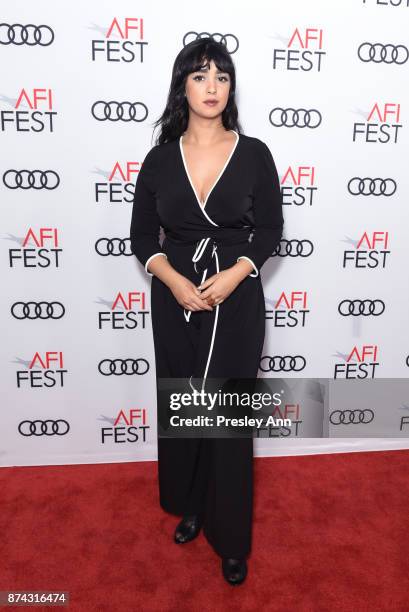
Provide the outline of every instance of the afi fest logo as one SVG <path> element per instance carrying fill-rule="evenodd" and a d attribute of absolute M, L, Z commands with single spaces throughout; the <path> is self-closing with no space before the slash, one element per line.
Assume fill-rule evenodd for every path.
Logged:
<path fill-rule="evenodd" d="M 60 268 L 60 254 L 64 250 L 59 247 L 58 228 L 40 228 L 36 231 L 30 228 L 22 239 L 10 236 L 10 238 L 21 243 L 21 248 L 13 248 L 9 249 L 9 266 L 12 268 L 21 265 L 25 268 L 46 268 L 51 267 Z"/>
<path fill-rule="evenodd" d="M 140 169 L 140 162 L 132 161 L 125 162 L 124 167 L 117 161 L 109 172 L 98 169 L 96 173 L 102 175 L 106 180 L 95 183 L 95 202 L 98 204 L 112 204 L 131 203 L 133 200 L 134 188 L 137 175 Z"/>
<path fill-rule="evenodd" d="M 321 71 L 322 61 L 326 53 L 323 49 L 323 29 L 307 28 L 303 30 L 296 28 L 292 34 L 287 44 L 287 48 L 275 48 L 273 51 L 273 69 L 282 68 L 285 70 Z M 285 37 L 281 40 L 285 42 Z"/>
<path fill-rule="evenodd" d="M 17 389 L 23 386 L 31 388 L 37 388 L 64 387 L 64 375 L 69 371 L 64 368 L 62 351 L 46 351 L 43 356 L 37 351 L 30 362 L 24 362 L 28 367 L 22 370 L 17 370 L 16 374 L 17 378 Z"/>
<path fill-rule="evenodd" d="M 110 310 L 98 311 L 98 329 L 100 330 L 107 327 L 115 330 L 124 329 L 134 329 L 138 327 L 146 328 L 146 319 L 150 312 L 146 308 L 146 293 L 134 291 L 126 293 L 119 292 L 111 305 L 107 300 L 99 300 L 99 303 L 106 305 Z"/>
<path fill-rule="evenodd" d="M 376 102 L 368 114 L 364 122 L 355 122 L 353 125 L 353 134 L 352 138 L 353 142 L 362 141 L 368 143 L 387 143 L 392 142 L 396 144 L 398 140 L 399 130 L 404 126 L 400 123 L 401 109 L 401 104 L 391 102 L 381 105 Z"/>
<path fill-rule="evenodd" d="M 392 252 L 388 249 L 389 235 L 389 231 L 374 231 L 373 233 L 365 232 L 356 243 L 355 250 L 345 250 L 343 254 L 343 263 L 342 267 L 346 268 L 349 263 L 351 267 L 360 268 L 386 268 L 387 256 Z M 351 240 L 349 242 L 355 242 Z"/>
<path fill-rule="evenodd" d="M 318 189 L 316 185 L 315 166 L 304 166 L 288 167 L 281 180 L 283 200 L 283 205 L 305 206 L 312 206 L 315 193 Z"/>
<path fill-rule="evenodd" d="M 107 30 L 93 26 L 100 31 L 105 38 L 99 39 L 93 39 L 91 42 L 91 57 L 94 62 L 100 58 L 108 62 L 122 62 L 129 63 L 137 61 L 143 64 L 144 58 L 144 46 L 149 44 L 143 40 L 144 36 L 144 22 L 142 18 L 129 18 L 127 17 L 121 20 L 114 18 Z"/>
<path fill-rule="evenodd" d="M 334 379 L 371 379 L 375 378 L 375 373 L 376 367 L 380 365 L 378 358 L 379 347 L 376 345 L 364 345 L 361 347 L 354 346 L 348 355 L 343 355 L 338 352 L 337 355 L 342 357 L 343 361 L 335 363 L 334 370 Z"/>
<path fill-rule="evenodd" d="M 272 310 L 266 310 L 266 319 L 273 319 L 274 323 L 274 327 L 296 327 L 298 326 L 305 327 L 307 313 L 311 312 L 307 307 L 307 291 L 293 291 L 288 294 L 283 291 Z"/>
<path fill-rule="evenodd" d="M 295 404 L 285 404 L 282 406 L 277 406 L 271 407 L 271 413 L 269 406 L 268 417 L 272 417 L 274 420 L 282 419 L 284 424 L 285 423 L 284 419 L 289 420 L 291 425 L 275 425 L 268 421 L 261 426 L 256 428 L 255 437 L 258 438 L 298 437 L 303 421 L 301 414 L 301 406 L 299 402 Z"/>
<path fill-rule="evenodd" d="M 54 116 L 58 115 L 53 109 L 53 94 L 51 89 L 36 88 L 30 91 L 23 88 L 19 94 L 17 100 L 8 99 L 15 110 L 0 110 L 1 131 L 5 132 L 6 130 L 20 132 L 54 132 Z"/>
<path fill-rule="evenodd" d="M 113 441 L 114 444 L 122 444 L 127 442 L 134 443 L 140 442 L 147 443 L 147 430 L 151 429 L 147 422 L 147 409 L 134 408 L 127 411 L 121 410 L 118 414 L 115 419 L 105 419 L 111 422 L 113 426 L 101 427 L 101 443 L 104 444 L 108 441 Z"/>

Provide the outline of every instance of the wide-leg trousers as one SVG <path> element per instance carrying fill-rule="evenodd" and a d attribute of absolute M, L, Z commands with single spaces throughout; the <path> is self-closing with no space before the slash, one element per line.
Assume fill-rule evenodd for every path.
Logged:
<path fill-rule="evenodd" d="M 253 507 L 253 437 L 229 438 L 184 438 L 158 437 L 158 476 L 160 505 L 165 511 L 179 516 L 197 514 L 203 518 L 203 533 L 217 554 L 222 557 L 247 558 L 251 552 Z M 265 308 L 263 288 L 259 277 L 246 277 L 220 306 L 207 377 L 256 378 L 261 357 L 265 332 Z M 194 368 L 197 374 L 208 358 L 211 334 L 214 324 L 214 311 L 192 311 L 189 322 L 184 318 L 183 309 L 170 290 L 161 280 L 153 276 L 151 290 L 151 309 L 157 380 L 161 378 L 190 378 Z M 201 279 L 190 272 L 190 260 L 183 248 L 168 246 L 167 254 L 171 264 L 198 285 Z M 224 248 L 219 255 L 223 269 L 234 263 L 241 250 L 237 245 Z"/>

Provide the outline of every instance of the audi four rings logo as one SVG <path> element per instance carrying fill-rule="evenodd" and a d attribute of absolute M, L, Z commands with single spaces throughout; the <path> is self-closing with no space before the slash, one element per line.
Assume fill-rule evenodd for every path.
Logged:
<path fill-rule="evenodd" d="M 48 46 L 54 41 L 54 32 L 48 25 L 41 25 L 37 26 L 33 24 L 29 24 L 25 25 L 16 23 L 14 24 L 0 23 L 0 44 L 3 45 L 10 45 L 8 44 L 35 46 L 35 45 Z"/>
<path fill-rule="evenodd" d="M 11 308 L 11 313 L 14 318 L 19 319 L 60 319 L 65 313 L 65 308 L 61 302 L 49 302 L 43 301 L 41 302 L 15 302 Z"/>
<path fill-rule="evenodd" d="M 27 437 L 32 436 L 41 436 L 66 435 L 70 429 L 69 423 L 63 419 L 56 420 L 56 421 L 48 419 L 49 420 L 36 420 L 32 421 L 28 420 L 23 421 L 18 425 L 18 430 L 20 434 Z"/>
<path fill-rule="evenodd" d="M 378 300 L 355 300 L 345 299 L 338 305 L 338 312 L 343 316 L 380 316 L 385 310 L 385 304 L 382 300 L 376 299 Z"/>
<path fill-rule="evenodd" d="M 109 376 L 113 375 L 117 376 L 126 375 L 145 375 L 149 370 L 149 364 L 147 360 L 143 358 L 137 359 L 103 359 L 98 365 L 98 369 L 101 374 L 105 376 Z"/>
<path fill-rule="evenodd" d="M 18 170 L 10 169 L 3 174 L 3 182 L 6 187 L 10 189 L 38 189 L 36 190 L 45 189 L 52 190 L 57 188 L 60 183 L 60 179 L 57 173 L 51 170 L 44 171 L 38 170 Z"/>
<path fill-rule="evenodd" d="M 293 240 L 282 239 L 279 244 L 275 249 L 274 253 L 280 257 L 287 257 L 285 256 L 294 257 L 308 257 L 312 254 L 313 250 L 313 245 L 311 241 L 306 239 L 302 240 L 291 239 Z M 283 246 L 285 249 L 280 248 Z"/>
<path fill-rule="evenodd" d="M 357 177 L 353 177 L 348 183 L 348 191 L 353 195 L 362 195 L 366 196 L 370 195 L 381 196 L 391 196 L 396 192 L 397 184 L 394 179 L 389 178 L 383 179 L 378 177 L 373 179 L 368 177 L 363 178 Z"/>
<path fill-rule="evenodd" d="M 100 238 L 95 245 L 95 249 L 98 254 L 102 256 L 122 256 L 120 255 L 132 256 L 130 238 L 120 239 L 122 238 Z"/>
<path fill-rule="evenodd" d="M 358 424 L 362 423 L 367 424 L 373 421 L 374 417 L 374 412 L 370 409 L 356 410 L 337 410 L 332 412 L 330 416 L 330 420 L 331 424 L 336 425 L 347 424 Z"/>
<path fill-rule="evenodd" d="M 267 356 L 263 357 L 260 362 L 260 370 L 264 372 L 275 371 L 275 372 L 282 371 L 300 371 L 305 368 L 306 362 L 304 357 L 300 355 L 295 356 L 273 356 L 275 357 Z"/>
<path fill-rule="evenodd" d="M 316 128 L 321 124 L 322 117 L 319 111 L 315 109 L 307 109 L 299 108 L 301 109 L 275 107 L 269 114 L 269 119 L 272 125 L 276 127 L 283 127 Z"/>
<path fill-rule="evenodd" d="M 239 46 L 239 42 L 236 36 L 232 34 L 227 34 L 215 33 L 211 34 L 207 32 L 203 32 L 199 33 L 192 31 L 185 33 L 183 40 L 183 44 L 184 46 L 193 41 L 201 38 L 212 37 L 216 42 L 220 42 L 225 45 L 229 53 L 232 54 L 238 50 Z"/>
<path fill-rule="evenodd" d="M 409 54 L 408 48 L 403 45 L 399 45 L 375 43 L 363 42 L 358 49 L 358 57 L 364 62 L 385 63 L 390 64 L 394 63 L 399 65 L 404 64 L 408 60 Z"/>
<path fill-rule="evenodd" d="M 131 122 L 129 121 L 141 122 L 145 120 L 148 115 L 148 110 L 146 105 L 141 102 L 131 102 L 125 101 L 121 102 L 113 101 L 97 101 L 92 105 L 91 112 L 93 117 L 99 121 L 104 121 L 108 120 L 114 122 L 118 121 Z"/>

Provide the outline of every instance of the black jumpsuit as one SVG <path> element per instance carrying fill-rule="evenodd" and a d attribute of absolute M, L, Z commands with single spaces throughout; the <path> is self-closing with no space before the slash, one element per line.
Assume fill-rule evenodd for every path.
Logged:
<path fill-rule="evenodd" d="M 136 181 L 130 233 L 132 251 L 151 277 L 151 309 L 157 380 L 162 377 L 197 377 L 206 382 L 206 377 L 231 377 L 256 378 L 261 357 L 265 332 L 265 301 L 259 270 L 280 242 L 283 227 L 282 198 L 275 162 L 267 145 L 259 139 L 235 132 L 236 142 L 225 164 L 202 206 L 188 172 L 181 139 L 154 146 L 145 157 Z M 158 437 L 158 468 L 160 505 L 165 511 L 178 515 L 199 513 L 203 519 L 203 533 L 220 557 L 245 558 L 250 554 L 253 493 L 253 438 L 174 438 Z M 166 256 L 173 267 L 197 286 L 206 278 L 235 264 L 240 257 L 248 258 L 254 269 L 220 305 L 215 306 L 212 311 L 188 311 L 179 304 L 168 287 L 157 277 L 148 272 L 147 265 L 158 254 Z M 164 230 L 165 238 L 161 246 L 159 240 L 161 226 Z"/>

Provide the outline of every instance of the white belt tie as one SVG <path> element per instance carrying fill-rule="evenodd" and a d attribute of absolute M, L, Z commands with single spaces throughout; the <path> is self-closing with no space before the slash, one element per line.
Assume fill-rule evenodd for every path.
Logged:
<path fill-rule="evenodd" d="M 199 270 L 203 270 L 202 278 L 200 284 L 202 284 L 206 279 L 208 268 L 214 257 L 216 266 L 216 272 L 220 272 L 217 250 L 217 245 L 214 240 L 210 254 L 208 247 L 211 237 L 207 237 L 199 240 L 192 259 L 195 271 L 199 274 Z M 213 326 L 211 342 L 204 374 L 203 378 L 202 389 L 203 390 L 209 367 L 211 356 L 213 349 L 214 342 L 218 318 L 219 304 L 217 304 Z M 184 314 L 186 322 L 190 322 L 190 318 L 192 311 L 184 309 Z M 195 390 L 191 382 L 192 375 L 190 376 L 189 383 L 193 390 Z M 201 261 L 203 257 L 203 263 Z"/>

